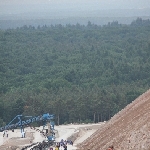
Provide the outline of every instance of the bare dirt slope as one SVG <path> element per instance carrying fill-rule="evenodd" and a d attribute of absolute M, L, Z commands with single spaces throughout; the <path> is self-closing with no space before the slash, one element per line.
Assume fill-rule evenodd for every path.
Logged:
<path fill-rule="evenodd" d="M 109 147 L 107 146 L 113 145 L 115 149 L 116 150 L 150 150 L 150 90 L 149 90 L 143 94 L 133 101 L 132 103 L 128 105 L 122 110 L 118 113 L 110 120 L 100 129 L 95 132 L 91 137 L 86 140 L 81 144 L 80 143 L 79 149 L 86 150 L 90 149 L 91 150 L 105 150 Z"/>

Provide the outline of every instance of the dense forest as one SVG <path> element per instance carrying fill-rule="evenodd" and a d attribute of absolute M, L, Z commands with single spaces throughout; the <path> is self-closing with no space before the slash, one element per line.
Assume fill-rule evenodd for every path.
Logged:
<path fill-rule="evenodd" d="M 1 126 L 7 123 L 18 114 L 28 115 L 36 116 L 48 112 L 55 115 L 55 123 L 58 124 L 78 122 L 78 123 L 97 122 L 107 120 L 130 103 L 137 97 L 144 92 L 150 87 L 150 20 L 143 20 L 139 17 L 129 25 L 121 24 L 115 21 L 102 26 L 93 24 L 89 21 L 86 26 L 78 24 L 74 25 L 68 24 L 64 26 L 60 24 L 48 26 L 38 26 L 37 28 L 33 26 L 24 26 L 13 29 L 0 30 L 0 126 Z"/>

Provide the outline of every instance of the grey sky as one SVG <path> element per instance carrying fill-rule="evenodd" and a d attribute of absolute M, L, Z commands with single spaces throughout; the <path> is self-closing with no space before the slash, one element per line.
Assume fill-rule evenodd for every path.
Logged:
<path fill-rule="evenodd" d="M 17 14 L 28 13 L 45 12 L 50 13 L 51 10 L 51 14 L 55 12 L 59 12 L 61 13 L 68 12 L 68 13 L 73 11 L 76 12 L 80 12 L 84 11 L 88 12 L 93 11 L 99 11 L 113 9 L 137 9 L 150 8 L 150 0 L 0 0 L 0 15 L 5 14 Z"/>
<path fill-rule="evenodd" d="M 0 0 L 0 6 L 6 7 L 11 5 L 12 7 L 15 6 L 27 6 L 31 5 L 40 6 L 47 5 L 52 6 L 50 5 L 55 6 L 62 5 L 62 7 L 67 6 L 65 7 L 70 7 L 70 6 L 75 8 L 76 7 L 82 6 L 83 9 L 88 6 L 88 8 L 91 7 L 91 8 L 94 7 L 101 9 L 114 9 L 118 8 L 122 9 L 127 8 L 137 8 L 150 7 L 150 0 Z"/>

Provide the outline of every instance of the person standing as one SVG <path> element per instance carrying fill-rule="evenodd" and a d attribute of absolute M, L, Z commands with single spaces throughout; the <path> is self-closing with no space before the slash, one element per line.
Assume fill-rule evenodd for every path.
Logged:
<path fill-rule="evenodd" d="M 5 131 L 6 137 L 8 137 L 8 131 L 7 130 Z"/>
<path fill-rule="evenodd" d="M 64 150 L 67 150 L 67 145 L 64 145 Z"/>
<path fill-rule="evenodd" d="M 64 144 L 60 143 L 60 149 L 58 150 L 64 150 L 63 145 Z"/>
<path fill-rule="evenodd" d="M 58 145 L 57 147 L 56 145 L 55 150 L 59 150 Z"/>
<path fill-rule="evenodd" d="M 5 131 L 4 129 L 3 136 L 4 138 L 5 135 Z"/>

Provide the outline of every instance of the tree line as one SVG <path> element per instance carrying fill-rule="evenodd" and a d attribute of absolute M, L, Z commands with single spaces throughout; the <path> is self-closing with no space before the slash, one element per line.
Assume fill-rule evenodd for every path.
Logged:
<path fill-rule="evenodd" d="M 0 124 L 1 126 L 8 123 L 14 117 L 19 114 L 34 116 L 48 112 L 55 115 L 55 120 L 56 124 L 71 123 L 76 122 L 80 123 L 85 122 L 98 122 L 110 119 L 115 114 L 122 109 L 128 104 L 145 91 L 149 89 L 150 77 L 150 20 L 143 20 L 139 18 L 136 19 L 130 25 L 120 24 L 116 21 L 110 22 L 106 25 L 102 26 L 93 24 L 89 21 L 86 25 L 81 25 L 78 23 L 75 25 L 68 24 L 64 26 L 60 24 L 48 26 L 39 26 L 36 28 L 33 26 L 25 26 L 14 29 L 0 30 Z"/>

